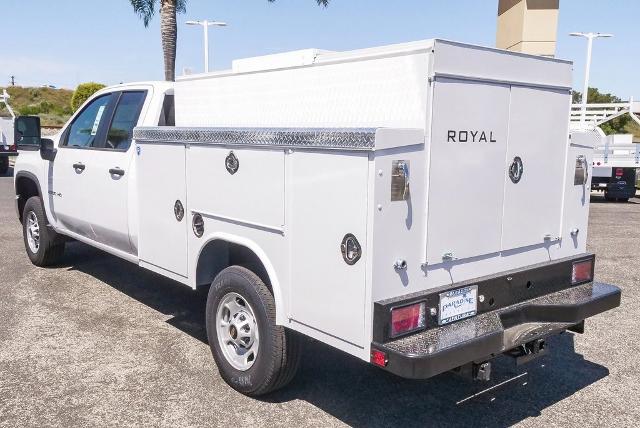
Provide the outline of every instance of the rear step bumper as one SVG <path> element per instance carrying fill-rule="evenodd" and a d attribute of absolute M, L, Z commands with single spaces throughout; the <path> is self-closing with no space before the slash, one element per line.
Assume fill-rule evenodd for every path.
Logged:
<path fill-rule="evenodd" d="M 372 349 L 384 352 L 387 358 L 386 370 L 405 378 L 425 379 L 475 361 L 487 360 L 526 343 L 564 331 L 587 318 L 619 306 L 621 298 L 621 290 L 616 286 L 594 282 L 574 287 L 478 315 L 474 317 L 392 341 L 384 344 L 372 343 Z"/>

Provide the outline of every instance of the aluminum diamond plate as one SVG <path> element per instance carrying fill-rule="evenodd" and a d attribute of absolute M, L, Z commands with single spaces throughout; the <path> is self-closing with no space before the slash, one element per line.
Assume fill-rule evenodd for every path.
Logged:
<path fill-rule="evenodd" d="M 329 149 L 364 150 L 374 150 L 376 128 L 354 128 L 342 129 L 320 128 L 197 128 L 163 127 L 139 127 L 134 129 L 134 139 L 139 143 L 169 143 L 200 144 L 233 145 L 266 146 Z"/>

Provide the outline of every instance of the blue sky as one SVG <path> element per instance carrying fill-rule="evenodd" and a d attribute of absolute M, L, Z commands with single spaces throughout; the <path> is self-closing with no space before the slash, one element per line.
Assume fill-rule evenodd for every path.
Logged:
<path fill-rule="evenodd" d="M 280 0 L 273 4 L 263 0 L 189 0 L 187 13 L 178 17 L 179 27 L 177 73 L 186 67 L 202 71 L 202 29 L 183 25 L 187 19 L 215 19 L 227 21 L 230 27 L 211 30 L 212 69 L 228 68 L 232 59 L 312 47 L 333 50 L 343 50 L 437 37 L 490 46 L 495 44 L 497 0 L 334 0 L 328 9 L 319 8 L 313 0 Z M 71 88 L 81 82 L 93 80 L 109 84 L 129 81 L 163 79 L 163 71 L 158 18 L 146 28 L 133 12 L 128 0 L 0 0 L 0 27 L 3 41 L 0 45 L 0 86 L 9 83 L 10 75 L 15 74 L 17 83 L 25 86 L 47 84 Z M 638 30 L 640 0 L 561 0 L 557 57 L 575 62 L 574 87 L 581 89 L 586 48 L 586 40 L 567 36 L 570 31 L 597 31 L 615 33 L 615 38 L 595 41 L 591 85 L 626 99 L 630 96 L 640 100 L 640 34 Z"/>

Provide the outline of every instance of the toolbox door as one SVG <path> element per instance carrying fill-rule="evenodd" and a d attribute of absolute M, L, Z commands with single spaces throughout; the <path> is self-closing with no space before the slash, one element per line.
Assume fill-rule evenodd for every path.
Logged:
<path fill-rule="evenodd" d="M 434 85 L 432 126 L 430 142 L 430 168 L 428 184 L 427 231 L 427 263 L 436 264 L 453 259 L 460 259 L 500 252 L 501 245 L 502 213 L 509 113 L 510 86 L 484 82 L 438 78 Z"/>
<path fill-rule="evenodd" d="M 556 243 L 561 234 L 562 210 L 567 150 L 569 145 L 568 134 L 570 102 L 570 96 L 567 90 L 518 87 L 514 86 L 511 90 L 509 137 L 505 169 L 522 169 L 518 176 L 514 177 L 512 171 L 504 176 L 505 195 L 503 221 L 502 250 L 508 250 L 533 245 L 551 244 Z"/>
<path fill-rule="evenodd" d="M 139 201 L 139 256 L 140 260 L 186 278 L 188 274 L 187 255 L 187 232 L 190 227 L 190 217 L 186 211 L 185 147 L 181 145 L 157 144 L 139 144 L 137 154 L 137 178 Z"/>
<path fill-rule="evenodd" d="M 291 306 L 290 319 L 360 347 L 365 347 L 365 322 L 367 217 L 368 154 L 356 154 L 308 152 L 297 151 L 290 156 L 290 195 L 291 207 L 289 219 L 290 234 Z M 341 245 L 351 235 L 359 244 L 362 257 L 351 263 L 347 262 L 341 252 Z"/>

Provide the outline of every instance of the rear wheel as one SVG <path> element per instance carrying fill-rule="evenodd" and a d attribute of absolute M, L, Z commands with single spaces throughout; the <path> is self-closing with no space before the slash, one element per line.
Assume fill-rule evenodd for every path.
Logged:
<path fill-rule="evenodd" d="M 255 396 L 267 394 L 284 386 L 292 380 L 298 368 L 300 356 L 300 338 L 290 331 L 275 324 L 275 301 L 268 287 L 251 271 L 241 266 L 232 266 L 222 271 L 215 279 L 209 291 L 206 312 L 207 333 L 210 347 L 222 378 L 233 388 L 246 395 Z"/>
<path fill-rule="evenodd" d="M 42 267 L 54 264 L 60 259 L 64 251 L 64 240 L 49 227 L 40 197 L 35 196 L 28 199 L 24 207 L 23 216 L 23 237 L 27 254 L 34 265 Z"/>

